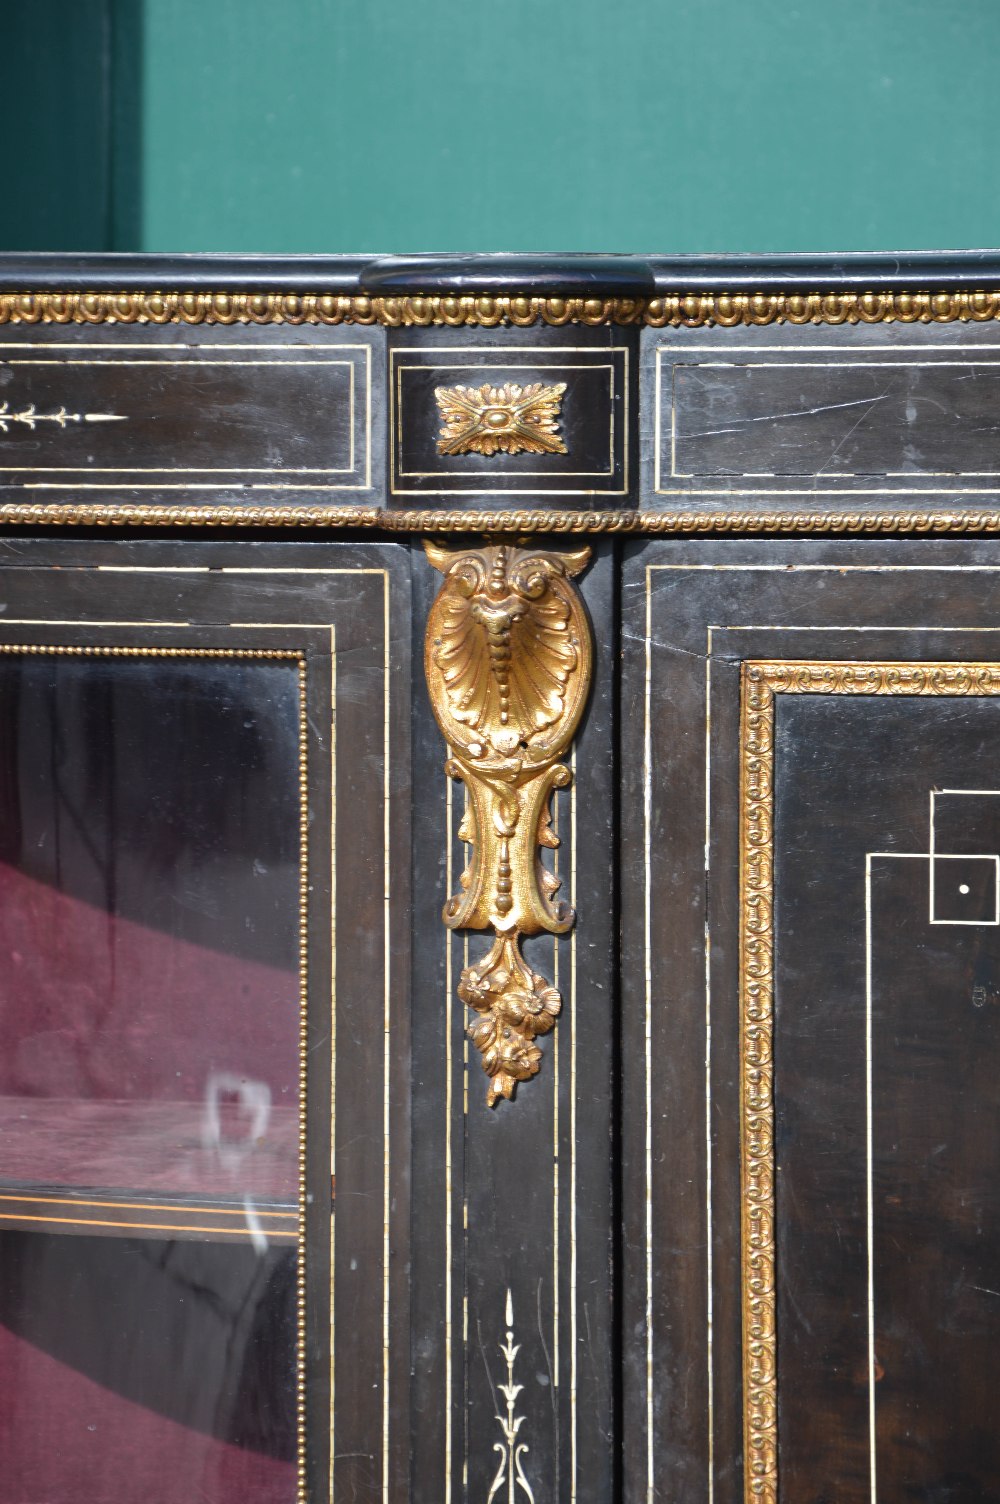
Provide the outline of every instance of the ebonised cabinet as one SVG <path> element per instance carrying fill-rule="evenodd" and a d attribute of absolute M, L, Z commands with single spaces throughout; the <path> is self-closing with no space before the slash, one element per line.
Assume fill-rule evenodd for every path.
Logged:
<path fill-rule="evenodd" d="M 0 1501 L 430 1504 L 800 1504 L 998 1499 L 1000 872 L 997 433 L 1000 257 L 743 260 L 3 258 L 0 287 Z"/>

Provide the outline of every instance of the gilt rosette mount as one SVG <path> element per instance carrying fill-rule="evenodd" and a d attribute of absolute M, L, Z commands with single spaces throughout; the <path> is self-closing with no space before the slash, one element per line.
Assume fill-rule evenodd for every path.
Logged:
<path fill-rule="evenodd" d="M 558 894 L 561 879 L 542 861 L 542 850 L 559 846 L 551 821 L 551 794 L 571 782 L 571 772 L 560 760 L 571 744 L 589 692 L 593 659 L 589 623 L 572 579 L 586 567 L 591 551 L 559 552 L 491 543 L 454 551 L 426 542 L 427 556 L 446 578 L 429 614 L 424 663 L 435 717 L 451 752 L 445 770 L 465 786 L 468 805 L 458 834 L 470 849 L 458 892 L 446 902 L 442 918 L 450 929 L 493 930 L 495 939 L 487 955 L 463 970 L 457 993 L 474 1014 L 467 1033 L 480 1051 L 490 1083 L 487 1100 L 491 1106 L 539 1071 L 542 1053 L 535 1039 L 552 1029 L 562 1004 L 557 988 L 528 965 L 521 952 L 521 938 L 545 932 L 562 935 L 574 924 L 575 912 Z"/>
<path fill-rule="evenodd" d="M 567 383 L 552 384 L 534 383 L 524 386 L 514 383 L 495 386 L 485 383 L 479 387 L 461 386 L 435 388 L 435 398 L 443 421 L 437 445 L 439 453 L 446 455 L 477 453 L 488 456 L 504 453 L 566 454 L 567 448 L 558 432 L 561 403 Z"/>

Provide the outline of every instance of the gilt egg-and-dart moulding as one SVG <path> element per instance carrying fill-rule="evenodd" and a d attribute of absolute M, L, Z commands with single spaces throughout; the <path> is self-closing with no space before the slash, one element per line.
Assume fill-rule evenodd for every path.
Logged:
<path fill-rule="evenodd" d="M 566 383 L 547 385 L 537 382 L 523 387 L 513 382 L 494 387 L 487 383 L 477 387 L 461 386 L 436 388 L 435 397 L 443 419 L 437 449 L 443 455 L 474 453 L 491 456 L 501 452 L 512 455 L 524 452 L 540 454 L 563 454 L 568 452 L 558 433 L 561 400 L 566 389 Z"/>

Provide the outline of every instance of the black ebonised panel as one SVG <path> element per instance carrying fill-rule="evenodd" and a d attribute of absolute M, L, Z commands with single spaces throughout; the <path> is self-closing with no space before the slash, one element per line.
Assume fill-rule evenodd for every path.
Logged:
<path fill-rule="evenodd" d="M 997 1194 L 1000 1033 L 995 1001 L 1000 965 L 994 817 L 977 832 L 976 812 L 1000 797 L 961 791 L 988 789 L 995 771 L 1000 702 L 992 696 L 967 699 L 778 697 L 776 760 L 776 1117 L 779 1265 L 779 1422 L 785 1498 L 866 1498 L 873 1468 L 880 1497 L 983 1501 L 1000 1496 L 995 1376 L 1000 1317 L 995 1288 L 1000 1248 L 1000 1198 Z M 961 827 L 980 857 L 956 856 L 947 824 Z M 931 840 L 931 809 L 938 804 L 966 806 L 936 828 Z"/>
<path fill-rule="evenodd" d="M 307 788 L 305 1100 L 304 1468 L 308 1496 L 321 1499 L 328 1491 L 333 1449 L 336 1486 L 360 1500 L 405 1499 L 409 1442 L 409 813 L 410 649 L 409 551 L 395 544 L 269 545 L 246 543 L 7 540 L 0 547 L 0 638 L 23 646 L 137 648 L 241 654 L 278 649 L 305 657 Z M 191 818 L 214 786 L 217 800 L 198 825 L 205 840 L 226 836 L 245 845 L 254 821 L 241 822 L 235 788 L 219 797 L 213 759 L 196 757 L 197 738 L 248 738 L 252 730 L 226 714 L 238 686 L 267 695 L 266 663 L 255 680 L 247 659 L 217 659 L 219 676 L 231 661 L 233 680 L 217 685 L 211 705 L 190 705 L 186 725 L 193 746 L 175 755 L 176 774 L 193 783 L 208 767 L 207 789 L 192 794 Z M 297 857 L 300 829 L 297 761 L 263 824 L 289 813 L 295 830 L 264 835 L 254 861 L 275 861 L 283 840 Z M 101 658 L 113 686 L 89 714 L 98 729 L 135 699 L 136 659 Z M 174 1259 L 194 1269 L 198 1261 L 260 1259 L 259 1249 L 207 1240 L 174 1245 Z M 133 863 L 141 865 L 143 839 L 159 830 L 154 811 L 146 825 L 125 800 L 122 822 Z M 43 883 L 52 870 L 8 830 L 7 859 L 31 858 L 32 881 Z M 121 905 L 155 925 L 159 916 L 134 880 Z M 69 821 L 66 840 L 84 848 L 101 808 L 100 779 L 90 823 Z M 210 937 L 195 923 L 194 938 L 241 951 L 238 932 L 220 925 Z M 94 1268 L 115 1271 L 114 1237 L 105 1223 Z M 64 1299 L 60 1282 L 40 1283 L 30 1291 L 34 1307 Z M 53 1268 L 72 1263 L 75 1237 L 63 1236 L 49 1258 Z M 70 806 L 88 774 L 87 760 L 72 768 L 65 794 Z M 267 906 L 246 902 L 243 922 L 267 928 Z M 149 772 L 169 751 L 169 723 L 162 747 L 149 752 Z M 344 1188 L 334 1219 L 331 1171 Z M 254 756 L 234 751 L 252 782 Z M 153 1237 L 135 1265 L 156 1257 Z M 131 1266 L 120 1261 L 114 1277 L 120 1284 Z M 46 1317 L 25 1312 L 41 1331 Z M 173 822 L 183 835 L 184 813 Z M 65 1214 L 80 1215 L 73 1199 Z"/>
<path fill-rule="evenodd" d="M 354 326 L 321 329 L 280 325 L 216 327 L 6 325 L 0 343 L 0 488 L 9 500 L 122 500 L 190 505 L 241 502 L 253 505 L 309 500 L 334 506 L 368 499 L 381 483 L 383 456 L 383 332 Z"/>
<path fill-rule="evenodd" d="M 393 506 L 415 505 L 417 498 L 455 497 L 455 506 L 484 505 L 533 506 L 541 497 L 556 507 L 591 505 L 625 507 L 635 475 L 634 438 L 636 331 L 615 327 L 591 329 L 574 326 L 517 330 L 403 330 L 390 334 L 390 501 Z M 434 395 L 436 387 L 500 387 L 506 384 L 565 384 L 560 406 L 558 434 L 567 453 L 442 454 L 438 448 L 443 419 Z"/>
<path fill-rule="evenodd" d="M 462 790 L 444 775 L 446 752 L 421 684 L 414 700 L 414 1037 L 414 1238 L 413 1242 L 414 1384 L 411 1489 L 418 1504 L 488 1497 L 499 1467 L 506 1403 L 498 1388 L 509 1380 L 502 1346 L 510 1329 L 518 1351 L 514 1366 L 523 1472 L 536 1501 L 576 1498 L 594 1504 L 614 1498 L 617 1464 L 615 1136 L 616 914 L 613 834 L 616 811 L 613 764 L 607 753 L 615 734 L 616 662 L 603 648 L 616 632 L 615 549 L 603 543 L 579 583 L 598 646 L 593 688 L 575 744 L 575 786 L 556 795 L 554 825 L 561 843 L 553 855 L 565 897 L 577 908 L 577 927 L 564 937 L 539 936 L 524 943 L 526 960 L 558 985 L 564 1002 L 553 1031 L 540 1041 L 544 1056 L 538 1076 L 517 1086 L 515 1099 L 489 1109 L 479 1054 L 465 1036 L 466 1011 L 454 992 L 462 967 L 487 948 L 487 935 L 448 934 L 441 921 L 442 906 L 464 867 L 468 849 L 456 838 L 463 811 Z M 441 577 L 419 558 L 415 568 L 414 653 L 422 650 L 426 614 Z M 514 1322 L 506 1322 L 508 1290 Z"/>
<path fill-rule="evenodd" d="M 992 796 L 940 792 L 991 788 L 998 711 L 992 698 L 829 695 L 777 695 L 775 862 L 775 1095 L 777 1115 L 777 1362 L 779 1499 L 868 1501 L 871 1487 L 870 1378 L 875 1392 L 875 1464 L 879 1498 L 979 1501 L 997 1497 L 995 1268 L 997 1259 L 996 1006 L 995 815 Z M 739 666 L 747 659 L 995 661 L 997 554 L 991 543 L 726 543 L 638 544 L 628 549 L 624 579 L 623 848 L 624 1341 L 626 1498 L 704 1501 L 712 1477 L 715 1499 L 735 1504 L 743 1497 L 743 1347 L 741 1315 L 739 1016 Z M 912 853 L 907 859 L 872 859 L 872 1257 L 875 1356 L 869 1362 L 866 1070 L 866 853 Z M 935 789 L 935 877 L 930 876 L 930 794 Z"/>
<path fill-rule="evenodd" d="M 367 343 L 298 352 L 274 348 L 276 341 L 265 337 L 252 346 L 223 340 L 193 348 L 68 349 L 64 341 L 35 341 L 30 349 L 7 345 L 0 354 L 0 483 L 7 486 L 75 481 L 108 488 L 183 482 L 186 486 L 242 480 L 258 489 L 278 483 L 358 491 L 369 485 L 370 441 L 367 418 L 371 382 Z"/>
<path fill-rule="evenodd" d="M 782 508 L 821 507 L 826 510 L 930 510 L 954 505 L 991 507 L 1000 493 L 1000 468 L 996 463 L 997 399 L 1000 389 L 1000 346 L 992 323 L 933 325 L 888 323 L 813 327 L 777 323 L 766 326 L 643 331 L 642 504 L 667 508 L 764 512 Z"/>
<path fill-rule="evenodd" d="M 892 479 L 939 474 L 987 477 L 996 474 L 997 403 L 1000 396 L 1000 362 L 990 362 L 988 351 L 981 362 L 955 365 L 927 359 L 928 352 L 911 351 L 890 362 L 846 354 L 837 365 L 788 361 L 782 357 L 721 367 L 709 362 L 674 367 L 671 408 L 661 409 L 662 424 L 672 423 L 674 474 L 708 478 L 771 474 L 813 479 L 869 477 Z"/>

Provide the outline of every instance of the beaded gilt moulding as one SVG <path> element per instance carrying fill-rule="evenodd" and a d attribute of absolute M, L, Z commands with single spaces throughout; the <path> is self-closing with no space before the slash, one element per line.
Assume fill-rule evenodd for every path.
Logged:
<path fill-rule="evenodd" d="M 792 324 L 987 321 L 1000 317 L 1000 289 L 990 290 L 852 292 L 676 294 L 652 298 L 582 297 L 476 294 L 445 296 L 430 294 L 394 297 L 321 293 L 267 293 L 216 291 L 46 292 L 17 291 L 0 293 L 0 322 L 46 323 L 255 324 L 284 323 L 382 325 L 388 327 L 529 327 L 538 323 L 559 327 L 575 324 L 674 327 Z"/>

